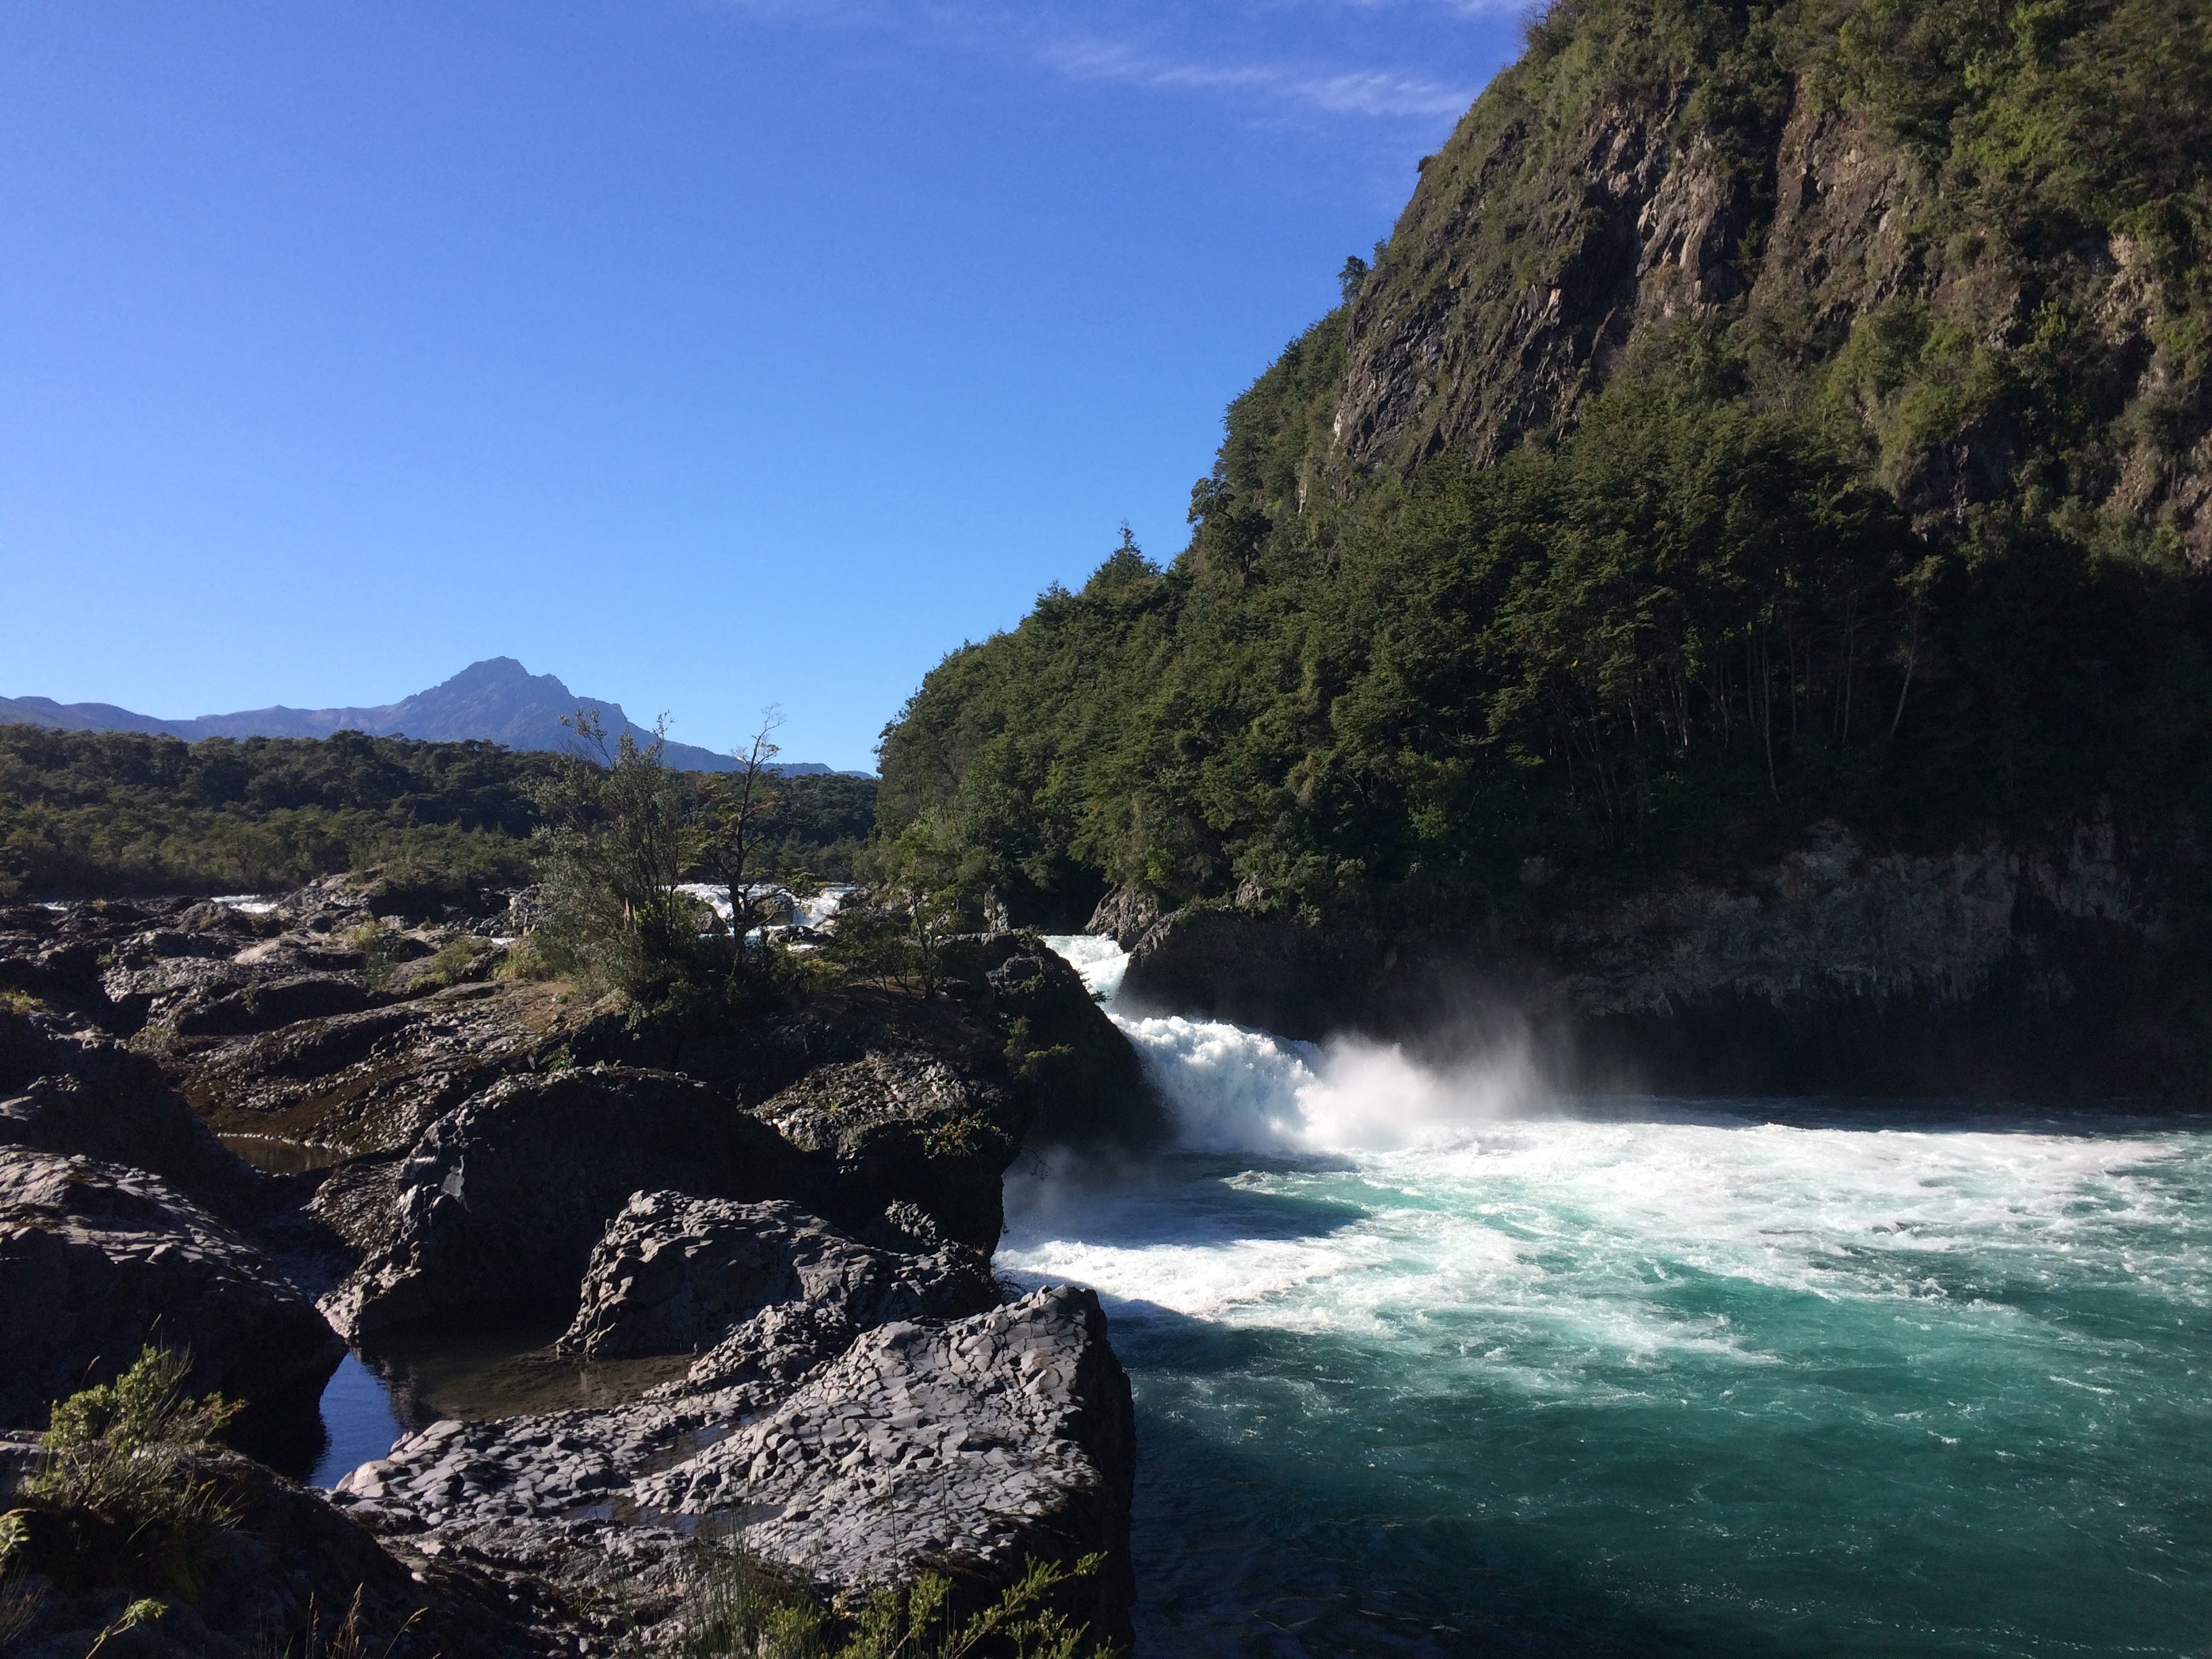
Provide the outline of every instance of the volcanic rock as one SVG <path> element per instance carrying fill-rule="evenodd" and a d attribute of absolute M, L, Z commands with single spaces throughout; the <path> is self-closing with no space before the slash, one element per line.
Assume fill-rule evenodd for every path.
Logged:
<path fill-rule="evenodd" d="M 343 1344 L 311 1304 L 291 1289 L 251 1243 L 153 1175 L 112 1164 L 9 1146 L 0 1150 L 0 1425 L 43 1425 L 49 1402 L 85 1386 L 113 1379 L 150 1342 L 185 1351 L 191 1360 L 185 1388 L 276 1407 L 314 1398 L 343 1356 Z"/>
<path fill-rule="evenodd" d="M 381 1248 L 324 1304 L 334 1324 L 354 1338 L 451 1313 L 572 1304 L 593 1247 L 611 1220 L 638 1190 L 678 1188 L 704 1195 L 758 1200 L 805 1186 L 805 1172 L 778 1135 L 696 1081 L 671 1074 L 610 1066 L 507 1079 L 440 1119 L 422 1137 L 395 1176 L 396 1201 Z"/>
<path fill-rule="evenodd" d="M 1109 1558 L 1076 1614 L 1126 1645 L 1132 1589 L 1127 1547 L 1134 1450 L 1129 1385 L 1107 1343 L 1104 1318 L 1090 1291 L 1054 1286 L 964 1320 L 888 1323 L 866 1334 L 796 1390 L 672 1385 L 629 1407 L 472 1424 L 440 1422 L 341 1481 L 335 1500 L 377 1528 L 540 1577 L 576 1595 L 619 1579 L 641 1626 L 673 1613 L 687 1539 L 719 1525 L 744 1524 L 749 1548 L 839 1594 L 904 1580 L 923 1561 L 972 1586 L 1004 1586 L 1031 1559 L 1067 1561 L 1095 1551 Z"/>
<path fill-rule="evenodd" d="M 220 1142 L 149 1060 L 97 1032 L 44 1010 L 24 1012 L 0 1007 L 0 1145 L 23 1146 L 64 1157 L 80 1156 L 151 1171 L 175 1190 L 232 1222 L 248 1218 L 267 1206 L 270 1185 Z"/>
<path fill-rule="evenodd" d="M 869 1248 L 838 1234 L 795 1205 L 780 1201 L 747 1205 L 654 1191 L 635 1194 L 595 1247 L 583 1282 L 578 1314 L 560 1346 L 593 1357 L 704 1351 L 769 1308 L 803 1304 L 823 1322 L 843 1326 L 848 1334 L 888 1321 L 976 1311 L 996 1302 L 996 1288 L 982 1254 L 955 1244 L 928 1256 L 902 1255 Z"/>

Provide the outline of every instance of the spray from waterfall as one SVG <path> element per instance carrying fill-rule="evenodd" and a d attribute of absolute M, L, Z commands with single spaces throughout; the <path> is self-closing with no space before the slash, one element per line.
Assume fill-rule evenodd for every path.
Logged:
<path fill-rule="evenodd" d="M 1130 1041 L 1169 1105 L 1181 1144 L 1193 1150 L 1291 1153 L 1334 1153 L 1451 1145 L 1535 1099 L 1540 1090 L 1526 1044 L 1507 1039 L 1472 1059 L 1443 1066 L 1423 1063 L 1394 1045 L 1349 1038 L 1314 1045 L 1225 1021 L 1126 1015 L 1115 1006 L 1128 957 L 1113 940 L 1090 935 L 1062 935 L 1046 940 L 1074 966 Z"/>

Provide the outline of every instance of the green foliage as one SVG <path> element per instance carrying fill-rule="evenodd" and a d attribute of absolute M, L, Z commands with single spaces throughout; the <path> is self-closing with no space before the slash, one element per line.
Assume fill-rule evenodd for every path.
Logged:
<path fill-rule="evenodd" d="M 380 991 L 390 988 L 395 966 L 390 933 L 383 921 L 373 915 L 364 918 L 353 936 L 353 943 L 362 956 L 363 981 L 371 990 Z"/>
<path fill-rule="evenodd" d="M 94 1659 L 113 1638 L 144 1626 L 159 1623 L 167 1613 L 168 1608 L 163 1601 L 151 1598 L 141 1598 L 130 1602 L 121 1613 L 100 1630 L 87 1653 L 86 1659 Z"/>
<path fill-rule="evenodd" d="M 538 833 L 537 848 L 549 914 L 533 937 L 538 953 L 556 969 L 597 986 L 645 995 L 679 977 L 694 957 L 706 906 L 678 890 L 687 865 L 687 801 L 677 773 L 663 763 L 661 739 L 641 747 L 624 732 L 609 749 L 595 714 L 580 715 L 580 734 L 597 750 L 561 756 L 537 797 L 548 823 Z"/>
<path fill-rule="evenodd" d="M 203 1512 L 197 1496 L 180 1489 L 173 1479 L 174 1452 L 210 1440 L 239 1409 L 216 1395 L 192 1401 L 179 1391 L 190 1366 L 187 1357 L 149 1345 L 114 1382 L 82 1390 L 52 1406 L 49 1426 L 41 1437 L 42 1463 L 25 1485 L 27 1495 L 115 1519 L 128 1516 L 156 1523 Z"/>
<path fill-rule="evenodd" d="M 1106 1651 L 1050 1604 L 1056 1592 L 1097 1574 L 1104 1559 L 1086 1556 L 1071 1567 L 1031 1560 L 1020 1580 L 987 1607 L 963 1620 L 955 1613 L 952 1583 L 939 1573 L 924 1572 L 910 1585 L 876 1591 L 854 1618 L 842 1620 L 820 1606 L 807 1590 L 745 1552 L 741 1545 L 704 1553 L 695 1565 L 678 1654 L 684 1659 L 974 1659 L 1002 1655 L 1010 1659 L 1071 1659 Z"/>
<path fill-rule="evenodd" d="M 536 820 L 526 787 L 549 757 L 515 755 L 489 744 L 420 744 L 341 732 L 325 740 L 211 739 L 195 744 L 128 733 L 58 732 L 0 726 L 0 892 L 62 897 L 125 893 L 263 890 L 299 884 L 324 874 L 386 864 L 465 879 L 511 882 L 525 876 L 524 841 Z"/>
<path fill-rule="evenodd" d="M 256 1644 L 253 1659 L 387 1659 L 423 1616 L 425 1610 L 417 1608 L 380 1649 L 374 1647 L 362 1621 L 362 1589 L 357 1586 L 345 1613 L 325 1629 L 325 1615 L 311 1592 L 306 1610 L 305 1630 L 298 1638 L 287 1638 L 280 1646 L 274 1637 L 264 1638 Z"/>
<path fill-rule="evenodd" d="M 411 979 L 411 987 L 418 991 L 463 983 L 477 976 L 485 958 L 497 949 L 490 941 L 464 933 L 450 940 L 435 951 Z"/>
<path fill-rule="evenodd" d="M 190 1364 L 183 1356 L 150 1346 L 112 1382 L 90 1388 L 53 1404 L 38 1468 L 23 1486 L 31 1502 L 12 1550 L 58 1578 L 91 1583 L 125 1583 L 190 1595 L 198 1550 L 227 1513 L 214 1486 L 197 1474 L 191 1455 L 220 1431 L 239 1408 L 215 1395 L 192 1401 L 180 1390 Z"/>
<path fill-rule="evenodd" d="M 610 747 L 594 714 L 578 716 L 579 750 L 563 757 L 537 797 L 548 823 L 535 838 L 547 914 L 528 939 L 531 969 L 573 976 L 592 989 L 618 991 L 630 1000 L 632 1022 L 672 1036 L 716 1028 L 732 1018 L 780 1000 L 797 976 L 781 946 L 754 932 L 768 921 L 770 898 L 757 877 L 792 781 L 777 777 L 769 766 L 775 750 L 763 730 L 736 772 L 684 775 L 665 766 L 661 738 L 641 746 L 623 733 Z M 701 878 L 726 886 L 733 913 L 726 921 L 682 887 Z"/>
<path fill-rule="evenodd" d="M 554 753 L 509 750 L 489 743 L 421 743 L 341 732 L 325 739 L 210 739 L 188 744 L 173 738 L 0 726 L 0 898 L 274 890 L 339 872 L 377 872 L 370 899 L 393 912 L 459 898 L 472 888 L 519 884 L 531 878 L 530 836 L 544 822 L 534 796 L 562 763 Z M 778 780 L 761 827 L 760 875 L 803 867 L 826 879 L 849 879 L 855 854 L 872 828 L 876 781 L 869 778 L 812 776 Z M 694 796 L 715 789 L 714 775 L 678 774 L 679 787 Z"/>
<path fill-rule="evenodd" d="M 0 1515 L 0 1651 L 3 1651 L 28 1630 L 35 1620 L 44 1600 L 42 1592 L 27 1584 L 20 1562 L 27 1553 L 30 1540 L 29 1516 L 22 1510 L 13 1510 Z"/>
<path fill-rule="evenodd" d="M 1449 311 L 1452 344 L 1371 467 L 1346 465 L 1349 310 L 1322 319 L 1235 404 L 1213 471 L 1194 489 L 1190 544 L 1164 568 L 1124 545 L 1079 592 L 1050 590 L 1018 628 L 947 657 L 883 738 L 882 875 L 944 908 L 1002 901 L 1017 917 L 1074 923 L 1109 880 L 1182 900 L 1258 888 L 1321 906 L 1358 888 L 1446 896 L 1443 915 L 1527 904 L 1532 879 L 1634 884 L 1683 867 L 1734 868 L 1830 817 L 1885 843 L 1932 845 L 1989 830 L 2042 830 L 2110 806 L 2142 823 L 2212 807 L 2212 629 L 2174 534 L 2114 496 L 2124 465 L 2157 477 L 2203 430 L 2212 167 L 2212 20 L 2198 0 L 1811 0 L 1744 8 L 1688 0 L 1559 0 L 1424 174 L 1398 232 L 1348 295 L 1364 330 L 1418 331 Z M 1736 298 L 1671 319 L 1648 307 L 1568 403 L 1512 427 L 1531 390 L 1518 351 L 1528 295 L 1566 291 L 1610 230 L 1586 177 L 1590 147 L 1628 130 L 1693 159 L 1742 218 Z M 1903 156 L 1902 275 L 1884 289 L 1853 261 L 1762 273 L 1776 149 L 1794 99 L 1864 123 L 1870 173 Z"/>
<path fill-rule="evenodd" d="M 930 926 L 931 908 L 927 903 L 906 910 L 871 903 L 848 903 L 842 908 L 820 958 L 836 975 L 848 981 L 885 982 L 911 995 L 929 995 L 941 987 L 945 975 L 941 949 L 942 930 Z"/>

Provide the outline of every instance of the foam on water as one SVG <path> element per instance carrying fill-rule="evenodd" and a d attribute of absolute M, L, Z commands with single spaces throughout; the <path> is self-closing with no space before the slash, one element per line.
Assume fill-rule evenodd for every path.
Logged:
<path fill-rule="evenodd" d="M 2201 1121 L 1808 1103 L 1544 1099 L 1519 1055 L 1440 1072 L 1386 1047 L 1303 1045 L 1220 1022 L 1117 1017 L 1174 1109 L 1183 1150 L 1103 1188 L 1031 1173 L 1011 1183 L 1002 1268 L 1024 1279 L 1075 1279 L 1103 1291 L 1136 1384 L 1148 1455 L 1170 1459 L 1174 1484 L 1139 1487 L 1145 1644 L 1156 1650 L 1286 1650 L 1263 1632 L 1294 1611 L 1308 1650 L 2204 1653 L 2212 1601 L 2212 1132 Z M 1121 962 L 1106 940 L 1055 941 L 1099 989 L 1117 986 Z"/>

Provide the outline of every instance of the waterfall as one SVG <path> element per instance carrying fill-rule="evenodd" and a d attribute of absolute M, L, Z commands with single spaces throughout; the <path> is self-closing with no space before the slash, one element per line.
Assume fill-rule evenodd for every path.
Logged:
<path fill-rule="evenodd" d="M 1111 939 L 1091 935 L 1054 935 L 1045 941 L 1075 968 L 1137 1051 L 1146 1072 L 1168 1103 L 1180 1145 L 1190 1150 L 1328 1154 L 1449 1145 L 1536 1099 L 1538 1091 L 1525 1050 L 1510 1044 L 1481 1060 L 1443 1069 L 1417 1062 L 1395 1046 L 1347 1038 L 1317 1046 L 1230 1022 L 1170 1015 L 1133 1018 L 1115 1006 L 1129 957 Z"/>

